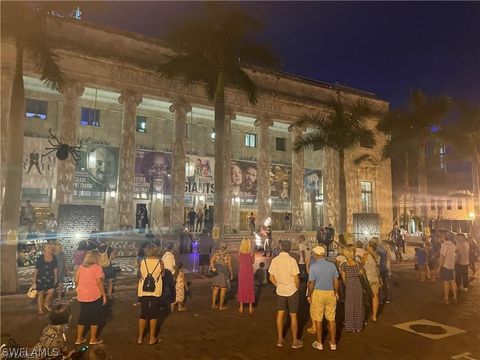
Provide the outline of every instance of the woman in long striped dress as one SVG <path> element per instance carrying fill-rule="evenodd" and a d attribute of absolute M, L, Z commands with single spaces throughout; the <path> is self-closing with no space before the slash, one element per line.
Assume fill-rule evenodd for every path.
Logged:
<path fill-rule="evenodd" d="M 355 259 L 355 248 L 351 247 L 345 247 L 343 254 L 347 257 L 347 261 L 340 266 L 340 270 L 343 281 L 345 285 L 345 330 L 351 332 L 357 332 L 361 331 L 364 325 L 363 289 L 360 280 L 361 268 Z"/>

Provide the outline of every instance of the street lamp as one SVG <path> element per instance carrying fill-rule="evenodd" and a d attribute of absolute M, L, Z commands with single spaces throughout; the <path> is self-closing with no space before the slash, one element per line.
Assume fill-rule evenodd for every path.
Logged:
<path fill-rule="evenodd" d="M 211 141 L 214 142 L 215 140 L 215 128 L 212 128 L 210 135 Z"/>

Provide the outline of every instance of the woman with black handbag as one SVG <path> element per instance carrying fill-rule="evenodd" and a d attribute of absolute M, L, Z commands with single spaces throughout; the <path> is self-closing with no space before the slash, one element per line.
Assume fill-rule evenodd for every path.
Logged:
<path fill-rule="evenodd" d="M 141 311 L 139 322 L 139 332 L 137 340 L 137 344 L 142 344 L 147 321 L 149 321 L 150 335 L 149 345 L 155 345 L 159 341 L 156 336 L 156 330 L 160 307 L 162 292 L 162 282 L 163 262 L 159 258 L 159 248 L 152 243 L 145 248 L 145 259 L 140 264 L 140 277 L 137 290 L 140 301 Z"/>

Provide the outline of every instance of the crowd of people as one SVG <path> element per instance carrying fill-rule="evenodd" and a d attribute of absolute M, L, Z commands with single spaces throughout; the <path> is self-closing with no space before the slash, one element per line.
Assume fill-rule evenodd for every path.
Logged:
<path fill-rule="evenodd" d="M 362 331 L 369 321 L 377 323 L 380 306 L 390 303 L 392 297 L 391 284 L 392 264 L 397 260 L 397 245 L 390 240 L 381 241 L 375 237 L 366 242 L 359 241 L 352 244 L 340 239 L 332 246 L 335 230 L 330 225 L 318 231 L 316 242 L 310 242 L 301 234 L 298 239 L 299 259 L 291 255 L 292 242 L 280 239 L 274 246 L 265 247 L 264 257 L 272 257 L 269 268 L 263 260 L 255 272 L 255 242 L 252 236 L 243 237 L 238 250 L 238 280 L 236 295 L 239 313 L 244 313 L 247 305 L 249 315 L 254 313 L 261 289 L 271 283 L 275 288 L 277 308 L 276 319 L 278 348 L 285 346 L 284 319 L 289 314 L 292 340 L 290 347 L 296 349 L 302 347 L 303 343 L 298 336 L 299 332 L 297 315 L 302 301 L 301 296 L 306 296 L 311 323 L 306 332 L 316 335 L 311 347 L 323 351 L 323 323 L 327 323 L 328 345 L 331 350 L 337 350 L 336 336 L 339 319 L 345 331 L 354 333 Z M 140 246 L 137 254 L 138 276 L 136 305 L 140 306 L 137 343 L 142 344 L 149 331 L 147 344 L 158 344 L 158 320 L 163 312 L 186 311 L 185 302 L 190 291 L 182 264 L 178 260 L 173 243 L 168 243 L 162 248 L 159 240 L 147 233 L 146 239 Z M 93 237 L 80 243 L 74 255 L 74 273 L 76 288 L 76 298 L 80 305 L 75 345 L 80 346 L 86 342 L 84 335 L 86 328 L 90 332 L 88 344 L 95 345 L 104 343 L 98 336 L 98 329 L 105 321 L 105 306 L 113 297 L 113 267 L 114 249 L 103 240 L 97 241 Z M 469 269 L 474 273 L 479 253 L 478 245 L 473 237 L 458 233 L 452 237 L 449 233 L 438 231 L 415 248 L 415 267 L 420 281 L 440 279 L 443 283 L 445 303 L 456 303 L 458 291 L 468 291 Z M 58 301 L 62 299 L 62 279 L 70 272 L 60 241 L 45 243 L 43 254 L 37 258 L 33 280 L 38 294 L 37 301 L 39 315 L 50 311 L 50 322 L 41 338 L 51 334 L 56 338 L 62 333 L 58 325 L 64 323 L 66 314 L 70 315 L 70 308 L 61 306 L 61 302 L 51 303 L 56 290 Z M 213 241 L 208 229 L 204 228 L 193 242 L 198 253 L 200 274 L 210 277 L 212 294 L 210 309 L 223 311 L 227 309 L 228 296 L 234 277 L 232 254 L 226 243 Z M 267 228 L 264 236 L 271 245 L 272 237 Z"/>

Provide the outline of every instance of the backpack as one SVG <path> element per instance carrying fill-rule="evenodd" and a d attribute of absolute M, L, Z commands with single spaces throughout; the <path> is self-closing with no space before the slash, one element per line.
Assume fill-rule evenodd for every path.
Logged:
<path fill-rule="evenodd" d="M 157 262 L 157 264 L 151 273 L 149 272 L 146 260 L 145 258 L 144 263 L 145 261 L 145 266 L 147 270 L 147 275 L 144 279 L 142 290 L 144 292 L 148 292 L 152 293 L 155 292 L 156 288 L 156 282 L 160 276 L 160 274 L 156 281 L 152 275 L 160 263 L 160 261 Z"/>
<path fill-rule="evenodd" d="M 104 252 L 100 251 L 99 260 L 99 265 L 102 267 L 108 267 L 111 265 L 111 261 L 108 255 L 108 246 Z"/>

